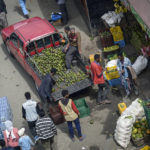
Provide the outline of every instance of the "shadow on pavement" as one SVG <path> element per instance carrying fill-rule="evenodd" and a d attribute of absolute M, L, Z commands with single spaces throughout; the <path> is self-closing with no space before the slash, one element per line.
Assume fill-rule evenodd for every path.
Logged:
<path fill-rule="evenodd" d="M 20 16 L 24 17 L 24 15 L 20 6 L 15 6 L 14 9 L 14 11 L 18 13 Z M 30 12 L 32 11 L 30 9 L 26 9 Z"/>
<path fill-rule="evenodd" d="M 30 88 L 30 91 L 31 89 L 34 93 L 34 94 L 38 96 L 38 94 L 35 87 L 34 82 L 32 78 L 33 77 L 30 77 L 27 73 L 15 58 L 11 57 L 8 53 L 6 48 L 4 44 L 1 44 L 1 47 L 3 51 L 6 56 L 5 60 L 10 59 L 11 63 L 13 64 L 17 71 L 18 71 L 28 84 Z M 19 87 L 19 84 L 15 85 Z"/>
<path fill-rule="evenodd" d="M 90 145 L 89 150 L 100 150 L 98 146 L 94 145 L 92 146 L 91 147 Z"/>

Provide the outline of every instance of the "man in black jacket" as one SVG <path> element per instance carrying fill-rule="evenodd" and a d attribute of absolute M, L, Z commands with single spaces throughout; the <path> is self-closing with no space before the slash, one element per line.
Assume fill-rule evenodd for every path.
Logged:
<path fill-rule="evenodd" d="M 1 29 L 8 26 L 8 24 L 6 16 L 7 12 L 5 2 L 2 0 L 0 0 L 0 25 Z"/>
<path fill-rule="evenodd" d="M 54 68 L 52 68 L 50 73 L 49 73 L 44 77 L 40 86 L 38 90 L 39 95 L 44 105 L 46 105 L 47 101 L 48 103 L 53 100 L 52 96 L 51 95 L 53 86 L 55 83 L 55 82 L 52 77 L 55 75 L 57 70 Z"/>

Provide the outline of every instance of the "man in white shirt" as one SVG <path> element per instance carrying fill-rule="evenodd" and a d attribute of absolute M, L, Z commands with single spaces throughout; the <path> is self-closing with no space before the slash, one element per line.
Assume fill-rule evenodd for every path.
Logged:
<path fill-rule="evenodd" d="M 33 135 L 33 136 L 36 142 L 38 140 L 37 133 L 36 135 L 35 125 L 38 118 L 38 113 L 36 113 L 40 111 L 40 110 L 39 106 L 35 100 L 34 102 L 31 98 L 31 96 L 29 92 L 25 92 L 25 95 L 24 93 L 26 100 L 26 101 L 27 102 L 23 103 L 22 108 L 22 116 L 27 122 L 32 135 Z"/>

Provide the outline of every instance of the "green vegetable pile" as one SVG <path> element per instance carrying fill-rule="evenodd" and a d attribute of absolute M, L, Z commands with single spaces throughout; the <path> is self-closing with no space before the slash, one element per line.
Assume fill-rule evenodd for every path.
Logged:
<path fill-rule="evenodd" d="M 70 70 L 67 74 L 67 70 L 65 66 L 65 55 L 59 47 L 59 49 L 49 48 L 44 50 L 39 54 L 34 55 L 30 60 L 30 63 L 34 64 L 35 61 L 36 67 L 37 65 L 39 72 L 43 75 L 41 76 L 45 75 L 50 72 L 51 68 L 55 68 L 57 69 L 56 78 L 56 87 L 54 91 L 61 88 L 62 89 L 72 85 L 73 84 L 80 81 L 85 79 L 87 76 L 82 70 L 75 66 L 76 67 L 72 67 L 71 72 Z"/>
<path fill-rule="evenodd" d="M 140 26 L 136 24 L 137 25 L 129 26 L 126 28 L 126 32 L 128 35 L 130 39 L 130 43 L 134 46 L 137 51 L 139 51 L 143 46 L 147 46 L 150 45 L 150 43 L 149 42 L 145 40 L 145 35 L 146 35 L 144 31 L 143 32 Z"/>

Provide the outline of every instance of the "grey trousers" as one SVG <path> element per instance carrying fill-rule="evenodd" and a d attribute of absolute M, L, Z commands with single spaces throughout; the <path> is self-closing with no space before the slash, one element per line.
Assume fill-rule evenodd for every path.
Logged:
<path fill-rule="evenodd" d="M 77 49 L 77 47 L 71 46 L 69 46 L 69 50 L 68 48 L 65 58 L 66 62 L 66 65 L 67 69 L 71 69 L 71 65 L 73 58 L 76 53 Z"/>
<path fill-rule="evenodd" d="M 101 101 L 106 100 L 106 98 L 108 91 L 108 86 L 105 82 L 105 84 L 98 84 L 98 91 L 97 102 L 103 102 Z"/>
<path fill-rule="evenodd" d="M 5 12 L 1 12 L 0 15 L 0 26 L 3 28 L 7 27 L 8 25 L 6 14 Z"/>

